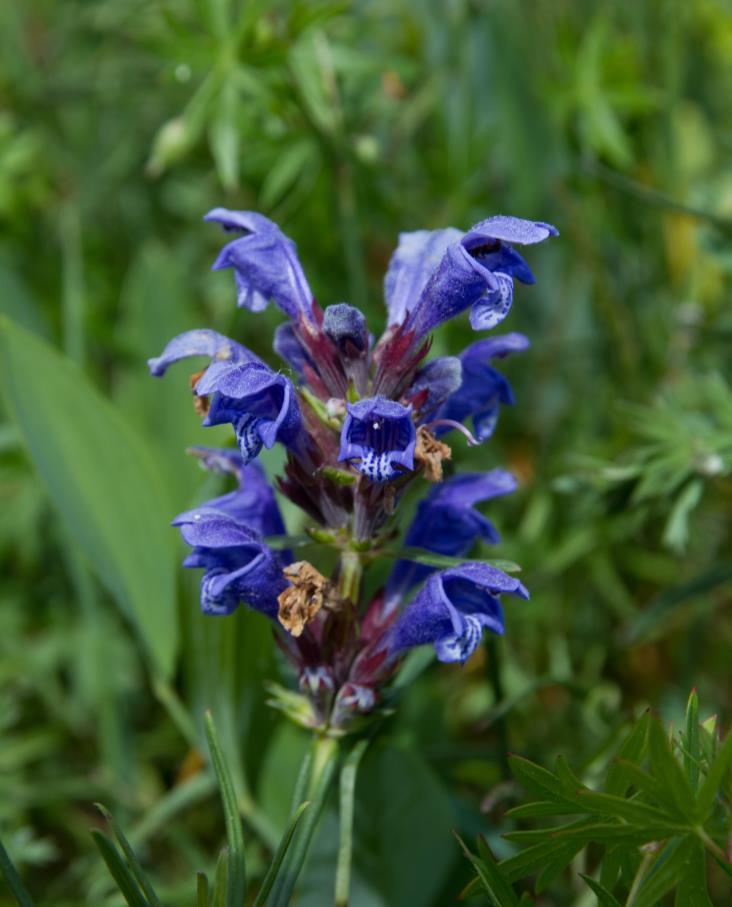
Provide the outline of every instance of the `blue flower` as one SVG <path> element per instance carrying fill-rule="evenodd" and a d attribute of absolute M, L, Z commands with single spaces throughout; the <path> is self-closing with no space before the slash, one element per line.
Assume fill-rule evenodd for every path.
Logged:
<path fill-rule="evenodd" d="M 205 469 L 214 472 L 233 475 L 238 479 L 239 487 L 235 490 L 206 503 L 205 508 L 224 512 L 237 520 L 249 529 L 262 536 L 285 535 L 285 525 L 273 490 L 262 467 L 256 462 L 247 464 L 239 451 L 233 448 L 219 449 L 200 446 L 188 448 L 188 453 L 198 458 Z M 195 510 L 182 514 L 177 519 L 199 512 Z M 288 555 L 288 563 L 293 559 Z"/>
<path fill-rule="evenodd" d="M 439 660 L 446 663 L 457 662 L 464 663 L 477 647 L 484 627 L 500 635 L 504 630 L 502 609 L 498 596 L 503 592 L 527 599 L 529 594 L 520 581 L 487 564 L 474 562 L 433 574 L 395 622 L 390 635 L 390 649 L 393 654 L 421 644 L 433 644 Z"/>
<path fill-rule="evenodd" d="M 185 332 L 175 337 L 168 343 L 160 356 L 147 360 L 151 375 L 158 377 L 164 375 L 170 365 L 180 360 L 198 356 L 208 357 L 212 361 L 221 361 L 235 363 L 255 362 L 263 364 L 259 357 L 240 344 L 212 330 L 206 329 L 198 329 Z"/>
<path fill-rule="evenodd" d="M 247 463 L 257 456 L 263 446 L 270 448 L 278 441 L 294 449 L 300 440 L 301 418 L 295 391 L 291 381 L 283 375 L 274 372 L 254 354 L 239 344 L 213 331 L 197 330 L 184 333 L 170 341 L 161 355 L 147 362 L 154 376 L 162 376 L 170 365 L 182 359 L 200 355 L 209 357 L 211 364 L 199 375 L 195 376 L 194 391 L 199 399 L 209 398 L 207 411 L 205 403 L 200 409 L 207 414 L 203 424 L 209 426 L 230 422 L 233 426 L 241 454 Z"/>
<path fill-rule="evenodd" d="M 435 415 L 435 422 L 446 421 L 461 423 L 472 416 L 475 435 L 478 441 L 484 441 L 492 435 L 496 425 L 501 404 L 514 404 L 514 399 L 509 381 L 489 364 L 496 358 L 502 358 L 510 353 L 524 350 L 529 347 L 529 340 L 519 332 L 488 338 L 473 343 L 461 354 L 462 380 L 459 388 L 450 395 Z M 436 425 L 434 430 L 437 435 L 442 434 L 451 427 Z"/>
<path fill-rule="evenodd" d="M 264 310 L 271 300 L 291 318 L 297 321 L 301 316 L 312 322 L 314 299 L 297 255 L 295 243 L 282 232 L 277 225 L 263 215 L 253 212 L 232 211 L 222 208 L 214 208 L 203 219 L 221 224 L 225 231 L 242 234 L 223 248 L 213 266 L 213 270 L 233 268 L 235 274 L 239 307 L 244 307 L 256 312 Z"/>
<path fill-rule="evenodd" d="M 464 234 L 452 229 L 402 234 L 388 271 L 385 286 L 390 325 L 401 325 L 418 340 L 438 326 L 467 308 L 472 307 L 470 321 L 475 330 L 494 328 L 508 314 L 513 296 L 513 278 L 533 284 L 534 277 L 525 261 L 512 244 L 534 244 L 559 233 L 549 224 L 505 216 L 496 216 L 480 222 Z"/>
<path fill-rule="evenodd" d="M 341 431 L 341 443 L 338 459 L 352 461 L 359 472 L 373 481 L 381 483 L 398 478 L 402 473 L 413 469 L 416 432 L 412 417 L 412 408 L 381 397 L 374 397 L 348 405 L 346 418 Z"/>
<path fill-rule="evenodd" d="M 233 426 L 240 451 L 246 463 L 257 457 L 263 445 L 269 449 L 278 441 L 291 448 L 296 448 L 301 434 L 301 416 L 294 387 L 289 379 L 266 366 L 255 363 L 237 364 L 214 362 L 205 372 L 196 385 L 195 391 L 198 396 L 210 397 L 210 408 L 203 424 L 209 426 L 230 422 Z"/>
<path fill-rule="evenodd" d="M 486 473 L 469 473 L 457 475 L 433 487 L 429 494 L 420 504 L 405 537 L 405 545 L 450 557 L 467 556 L 478 537 L 493 545 L 500 540 L 494 525 L 475 508 L 476 504 L 515 491 L 516 481 L 510 473 L 499 468 Z M 395 607 L 408 591 L 435 571 L 435 567 L 406 560 L 401 560 L 396 563 L 388 580 L 386 590 L 387 611 Z"/>
<path fill-rule="evenodd" d="M 201 582 L 201 608 L 204 613 L 212 615 L 229 615 L 243 602 L 273 619 L 278 613 L 278 597 L 288 585 L 282 571 L 287 561 L 286 553 L 272 551 L 264 542 L 259 534 L 237 517 L 238 506 L 230 495 L 228 501 L 221 498 L 178 516 L 172 523 L 180 529 L 183 539 L 194 549 L 184 562 L 185 567 L 206 569 Z M 250 510 L 245 503 L 243 510 Z"/>

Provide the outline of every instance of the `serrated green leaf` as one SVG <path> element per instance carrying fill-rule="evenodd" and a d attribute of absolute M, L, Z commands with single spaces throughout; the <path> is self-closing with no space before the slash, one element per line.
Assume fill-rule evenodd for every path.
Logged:
<path fill-rule="evenodd" d="M 479 841 L 480 856 L 474 855 L 456 832 L 453 832 L 462 849 L 464 854 L 472 864 L 493 907 L 519 907 L 519 900 L 512 886 L 495 860 L 485 840 Z"/>
<path fill-rule="evenodd" d="M 598 881 L 587 875 L 580 873 L 583 879 L 596 895 L 599 907 L 622 907 L 621 903 L 617 900 L 611 892 Z"/>
<path fill-rule="evenodd" d="M 224 814 L 228 846 L 226 896 L 225 902 L 226 907 L 241 907 L 246 893 L 246 879 L 244 837 L 240 814 L 231 775 L 224 757 L 211 714 L 209 711 L 205 717 L 205 728 L 213 767 L 219 784 Z"/>
<path fill-rule="evenodd" d="M 130 907 L 149 907 L 147 902 L 128 866 L 110 839 L 101 832 L 95 829 L 91 833 L 97 847 L 120 891 Z"/>
<path fill-rule="evenodd" d="M 67 529 L 85 553 L 91 565 L 135 625 L 156 670 L 168 677 L 172 674 L 178 642 L 174 572 L 174 539 L 169 526 L 169 510 L 159 491 L 160 484 L 155 462 L 143 439 L 89 382 L 79 367 L 38 338 L 4 320 L 0 322 L 0 380 L 34 462 Z"/>

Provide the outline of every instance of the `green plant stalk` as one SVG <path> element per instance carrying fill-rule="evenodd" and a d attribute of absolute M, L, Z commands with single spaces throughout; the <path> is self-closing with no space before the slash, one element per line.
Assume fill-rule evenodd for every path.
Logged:
<path fill-rule="evenodd" d="M 307 799 L 311 804 L 304 816 L 294 842 L 288 853 L 272 892 L 269 907 L 288 907 L 325 804 L 336 768 L 339 754 L 338 743 L 335 739 L 324 735 L 316 735 L 313 742 L 312 753 L 312 769 L 309 782 Z"/>
<path fill-rule="evenodd" d="M 360 762 L 369 743 L 367 738 L 357 743 L 347 758 L 340 775 L 340 836 L 336 871 L 335 894 L 335 907 L 347 907 L 349 895 L 352 860 L 353 834 L 355 790 L 357 774 Z"/>
<path fill-rule="evenodd" d="M 357 608 L 360 595 L 360 587 L 363 569 L 362 565 L 361 558 L 358 552 L 347 550 L 342 553 L 339 566 L 339 591 L 342 596 L 351 600 Z"/>

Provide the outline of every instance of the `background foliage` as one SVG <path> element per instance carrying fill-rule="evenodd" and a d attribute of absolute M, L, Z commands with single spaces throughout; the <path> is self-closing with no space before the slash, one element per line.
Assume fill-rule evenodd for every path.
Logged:
<path fill-rule="evenodd" d="M 264 706 L 263 680 L 280 675 L 265 622 L 244 611 L 227 621 L 204 620 L 196 609 L 195 579 L 182 575 L 169 517 L 217 490 L 181 452 L 205 437 L 178 381 L 151 384 L 143 362 L 181 329 L 210 325 L 268 356 L 276 311 L 254 318 L 233 308 L 231 276 L 207 271 L 221 238 L 199 218 L 215 204 L 268 212 L 294 237 L 320 303 L 348 300 L 365 307 L 372 331 L 382 327 L 381 279 L 399 230 L 469 224 L 495 211 L 552 221 L 563 235 L 531 258 L 540 283 L 519 292 L 508 329 L 527 332 L 534 347 L 506 366 L 518 399 L 489 446 L 459 453 L 461 469 L 507 464 L 521 478 L 520 492 L 490 509 L 504 536 L 498 555 L 520 562 L 533 599 L 507 609 L 507 636 L 463 669 L 429 665 L 405 691 L 398 716 L 365 756 L 357 784 L 354 906 L 450 904 L 472 875 L 449 829 L 470 842 L 482 832 L 499 860 L 518 852 L 516 829 L 537 829 L 547 822 L 505 812 L 524 796 L 508 769 L 507 751 L 549 767 L 561 753 L 582 782 L 596 788 L 632 719 L 649 706 L 679 727 L 690 687 L 698 689 L 702 720 L 714 711 L 730 726 L 730 642 L 732 407 L 729 370 L 732 203 L 732 14 L 723 0 L 596 3 L 579 0 L 395 0 L 364 3 L 204 0 L 31 0 L 0 5 L 0 376 L 5 400 L 0 427 L 0 824 L 10 854 L 43 904 L 120 904 L 88 833 L 103 822 L 90 803 L 108 804 L 154 872 L 166 904 L 189 904 L 195 869 L 211 870 L 223 835 L 215 782 L 204 756 L 203 711 L 213 708 L 244 816 L 249 874 L 260 877 L 285 824 L 304 739 Z M 598 867 L 591 847 L 551 878 L 536 904 L 591 905 L 596 897 L 579 876 Z M 334 813 L 327 811 L 298 903 L 322 905 L 332 892 Z M 436 351 L 460 350 L 471 332 L 464 321 L 440 331 Z M 730 878 L 707 858 L 711 901 L 726 904 Z"/>

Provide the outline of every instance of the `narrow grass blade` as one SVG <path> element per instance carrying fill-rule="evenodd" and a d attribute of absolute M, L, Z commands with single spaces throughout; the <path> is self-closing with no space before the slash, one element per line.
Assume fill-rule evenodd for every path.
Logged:
<path fill-rule="evenodd" d="M 201 872 L 196 872 L 196 907 L 209 907 L 209 888 L 208 879 L 205 873 Z"/>
<path fill-rule="evenodd" d="M 272 888 L 280 870 L 302 816 L 310 805 L 310 801 L 303 801 L 296 810 L 282 838 L 272 861 L 263 880 L 252 907 L 264 907 L 267 898 Z"/>
<path fill-rule="evenodd" d="M 229 851 L 227 881 L 227 897 L 225 902 L 228 907 L 241 907 L 244 901 L 246 890 L 246 878 L 244 840 L 243 830 L 235 792 L 230 772 L 224 758 L 211 713 L 207 712 L 205 718 L 205 728 L 214 769 L 219 785 L 224 813 L 227 839 Z"/>
<path fill-rule="evenodd" d="M 121 828 L 107 809 L 102 804 L 96 803 L 97 807 L 104 816 L 111 828 L 124 854 L 128 867 L 151 907 L 163 907 L 141 866 L 136 854 Z"/>
<path fill-rule="evenodd" d="M 313 761 L 308 793 L 308 798 L 312 804 L 300 826 L 294 842 L 286 856 L 273 889 L 269 907 L 288 907 L 298 878 L 302 869 L 318 822 L 323 810 L 338 761 L 338 745 L 336 740 L 328 737 L 316 737 L 313 748 Z"/>
<path fill-rule="evenodd" d="M 699 767 L 701 756 L 698 710 L 698 696 L 695 688 L 691 693 L 687 702 L 685 739 L 684 764 L 692 790 L 696 792 L 699 780 Z"/>
<path fill-rule="evenodd" d="M 150 907 L 131 872 L 119 852 L 110 839 L 98 830 L 92 830 L 91 834 L 99 851 L 120 891 L 130 907 Z"/>
<path fill-rule="evenodd" d="M 348 904 L 352 858 L 355 787 L 358 770 L 362 758 L 369 744 L 369 739 L 365 739 L 358 742 L 348 756 L 341 771 L 340 780 L 340 837 L 336 872 L 335 893 L 335 907 L 344 907 Z"/>
<path fill-rule="evenodd" d="M 0 840 L 0 873 L 15 899 L 19 907 L 34 907 L 34 904 L 10 858 Z"/>

